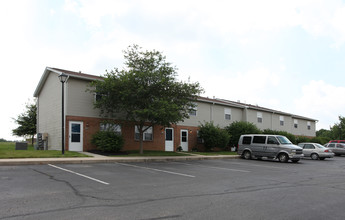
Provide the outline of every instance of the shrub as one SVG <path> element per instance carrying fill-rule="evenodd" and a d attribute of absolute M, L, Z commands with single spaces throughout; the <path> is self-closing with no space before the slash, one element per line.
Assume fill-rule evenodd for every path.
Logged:
<path fill-rule="evenodd" d="M 122 150 L 124 144 L 124 140 L 122 136 L 115 133 L 116 132 L 110 131 L 99 131 L 93 135 L 91 142 L 93 144 L 97 147 L 97 149 L 103 152 L 118 152 Z"/>
<path fill-rule="evenodd" d="M 230 138 L 229 142 L 230 146 L 237 146 L 240 136 L 244 134 L 260 134 L 261 132 L 261 130 L 256 127 L 257 126 L 252 123 L 248 122 L 238 121 L 239 122 L 234 122 L 225 128 L 227 132 L 230 136 Z"/>
<path fill-rule="evenodd" d="M 202 123 L 199 127 L 200 128 L 199 132 L 199 136 L 204 140 L 204 145 L 207 151 L 217 147 L 222 149 L 226 148 L 230 138 L 227 132 L 224 130 L 215 125 L 211 122 L 207 122 L 203 125 Z"/>
<path fill-rule="evenodd" d="M 298 136 L 296 137 L 296 141 L 297 145 L 299 143 L 307 142 L 311 142 L 311 139 L 307 137 L 303 136 Z"/>

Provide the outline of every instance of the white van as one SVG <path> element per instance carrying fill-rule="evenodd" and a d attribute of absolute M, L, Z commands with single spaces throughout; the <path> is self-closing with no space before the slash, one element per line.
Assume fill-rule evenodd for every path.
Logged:
<path fill-rule="evenodd" d="M 299 161 L 303 156 L 303 149 L 291 143 L 287 137 L 279 135 L 273 135 L 251 134 L 247 134 L 245 135 L 241 135 L 239 140 L 238 147 L 238 153 L 242 158 L 246 159 L 250 159 L 255 158 L 260 159 L 264 157 L 272 159 L 277 159 L 281 162 L 287 162 L 290 160 L 295 163 Z"/>

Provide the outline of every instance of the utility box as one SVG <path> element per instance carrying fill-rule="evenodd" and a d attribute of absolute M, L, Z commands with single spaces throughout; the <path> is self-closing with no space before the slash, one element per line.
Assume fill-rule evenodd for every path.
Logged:
<path fill-rule="evenodd" d="M 27 150 L 28 146 L 29 145 L 25 142 L 16 142 L 15 146 L 15 150 Z"/>
<path fill-rule="evenodd" d="M 38 133 L 37 136 L 37 150 L 47 150 L 48 148 L 48 133 Z"/>

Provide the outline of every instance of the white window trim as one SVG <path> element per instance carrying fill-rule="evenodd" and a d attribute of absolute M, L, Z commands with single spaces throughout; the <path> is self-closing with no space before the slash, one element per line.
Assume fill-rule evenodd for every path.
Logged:
<path fill-rule="evenodd" d="M 257 112 L 257 121 L 258 123 L 262 123 L 263 121 L 263 116 L 262 112 Z M 260 118 L 261 120 L 262 121 L 259 120 Z"/>
<path fill-rule="evenodd" d="M 121 134 L 122 132 L 121 125 L 117 124 L 109 123 L 101 123 L 100 126 L 100 131 L 114 131 L 116 133 Z"/>
<path fill-rule="evenodd" d="M 280 124 L 282 126 L 284 126 L 284 116 L 279 116 Z"/>
<path fill-rule="evenodd" d="M 143 141 L 153 141 L 153 131 L 152 126 L 150 127 L 145 131 L 144 130 L 143 137 Z M 137 134 L 139 134 L 138 126 L 135 126 L 135 140 L 139 140 L 139 138 L 137 138 Z M 145 135 L 151 135 L 151 140 L 150 138 L 146 138 L 147 136 Z M 145 130 L 148 126 L 144 126 L 143 130 L 144 129 Z"/>
<path fill-rule="evenodd" d="M 197 116 L 197 111 L 198 107 L 197 109 L 197 103 L 192 103 L 196 106 L 195 107 L 191 108 L 189 114 L 189 116 Z M 194 113 L 195 111 L 195 115 Z"/>
<path fill-rule="evenodd" d="M 231 110 L 230 108 L 224 108 L 224 116 L 225 120 L 231 120 L 232 119 Z M 229 118 L 227 118 L 227 115 L 229 115 Z"/>

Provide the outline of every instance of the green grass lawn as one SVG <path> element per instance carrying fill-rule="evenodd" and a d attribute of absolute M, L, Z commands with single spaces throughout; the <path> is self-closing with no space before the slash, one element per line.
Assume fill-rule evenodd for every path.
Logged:
<path fill-rule="evenodd" d="M 15 143 L 11 142 L 0 142 L 0 159 L 24 158 L 47 158 L 68 157 L 88 157 L 87 155 L 81 154 L 77 152 L 65 151 L 65 155 L 62 155 L 61 151 L 51 150 L 35 150 L 33 146 L 30 144 L 28 144 L 28 150 L 15 150 Z"/>
<path fill-rule="evenodd" d="M 225 155 L 237 155 L 237 153 L 235 152 L 224 151 L 214 152 L 181 152 L 183 153 L 175 152 L 157 151 L 144 151 L 144 154 L 139 154 L 139 151 L 127 151 L 128 154 L 118 155 L 112 155 L 110 156 L 119 157 L 126 157 L 143 156 L 141 157 L 150 156 L 193 156 L 193 154 L 206 155 L 204 156 Z"/>
<path fill-rule="evenodd" d="M 137 157 L 154 156 L 189 156 L 189 155 L 176 152 L 157 151 L 146 151 L 145 149 L 143 154 L 138 153 L 140 152 L 138 151 L 127 151 L 128 154 L 115 155 L 111 155 L 111 156 L 118 157 L 134 157 L 139 156 Z"/>

